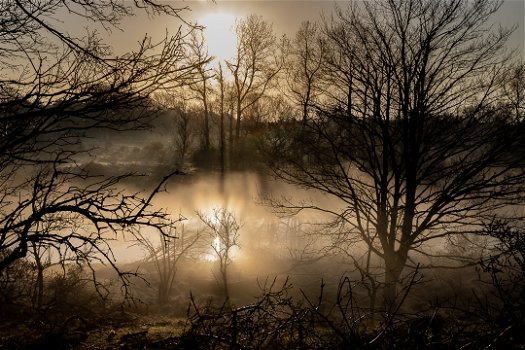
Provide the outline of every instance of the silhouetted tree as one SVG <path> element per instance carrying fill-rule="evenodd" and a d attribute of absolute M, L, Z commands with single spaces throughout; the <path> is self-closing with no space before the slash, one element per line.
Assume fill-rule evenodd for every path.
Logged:
<path fill-rule="evenodd" d="M 506 107 L 509 113 L 513 114 L 517 122 L 522 122 L 525 116 L 525 63 L 520 62 L 513 67 L 508 76 L 504 76 L 503 99 L 502 103 L 500 107 Z"/>
<path fill-rule="evenodd" d="M 170 122 L 168 126 L 168 134 L 170 146 L 170 150 L 174 153 L 175 164 L 180 167 L 184 168 L 187 159 L 195 149 L 196 146 L 194 141 L 197 127 L 196 126 L 198 112 L 189 103 L 192 99 L 191 95 L 187 89 L 179 88 L 173 91 L 155 94 L 155 101 L 163 107 L 170 116 Z"/>
<path fill-rule="evenodd" d="M 301 27 L 292 42 L 291 49 L 287 56 L 286 73 L 286 79 L 291 100 L 296 103 L 301 107 L 303 124 L 307 122 L 310 111 L 315 104 L 317 98 L 321 93 L 320 83 L 323 82 L 322 75 L 326 59 L 325 55 L 327 50 L 325 39 L 320 36 L 319 26 L 316 22 L 306 21 L 301 24 Z"/>
<path fill-rule="evenodd" d="M 240 20 L 236 23 L 237 45 L 235 55 L 231 60 L 225 62 L 232 76 L 234 87 L 236 120 L 235 137 L 238 140 L 240 133 L 241 120 L 243 116 L 243 112 L 258 101 L 266 92 L 272 82 L 283 66 L 283 59 L 277 52 L 277 48 L 276 41 L 271 24 L 263 20 L 262 16 L 253 14 L 245 18 Z"/>
<path fill-rule="evenodd" d="M 201 220 L 209 229 L 210 236 L 213 240 L 212 247 L 217 258 L 218 259 L 221 282 L 223 288 L 225 303 L 226 306 L 230 307 L 230 299 L 228 269 L 232 261 L 232 250 L 234 247 L 238 247 L 239 233 L 241 226 L 237 221 L 233 213 L 229 212 L 224 208 L 214 209 L 212 215 L 207 215 L 203 213 L 198 213 L 198 215 Z"/>
<path fill-rule="evenodd" d="M 215 78 L 219 84 L 219 109 L 220 121 L 219 140 L 220 158 L 220 162 L 221 176 L 225 177 L 224 176 L 226 165 L 226 154 L 225 149 L 226 147 L 224 118 L 225 116 L 225 104 L 226 84 L 225 79 L 223 74 L 222 63 L 219 61 L 219 65 L 216 71 Z M 223 186 L 223 177 L 221 181 L 221 186 Z"/>
<path fill-rule="evenodd" d="M 194 62 L 199 62 L 197 66 L 196 76 L 189 86 L 192 91 L 197 94 L 197 98 L 202 102 L 204 117 L 203 123 L 204 143 L 204 149 L 207 150 L 210 148 L 210 125 L 209 96 L 211 89 L 209 81 L 213 76 L 211 70 L 207 65 L 215 58 L 209 55 L 207 50 L 205 41 L 202 30 L 196 30 L 191 32 L 191 36 L 189 42 L 190 56 Z"/>
<path fill-rule="evenodd" d="M 385 265 L 385 297 L 388 307 L 395 303 L 396 286 L 405 267 L 411 264 L 411 254 L 424 252 L 429 241 L 450 235 L 477 232 L 488 215 L 512 215 L 504 208 L 522 201 L 525 179 L 524 160 L 519 150 L 523 140 L 523 123 L 507 114 L 501 115 L 496 108 L 501 98 L 500 78 L 508 72 L 503 49 L 511 30 L 494 31 L 487 23 L 500 6 L 500 2 L 485 0 L 472 2 L 460 0 L 436 1 L 417 0 L 393 1 L 350 3 L 347 10 L 338 9 L 334 21 L 326 24 L 325 31 L 330 47 L 328 60 L 335 86 L 324 103 L 317 106 L 321 112 L 307 124 L 307 128 L 272 139 L 271 164 L 275 175 L 293 184 L 322 192 L 334 198 L 333 207 L 299 203 L 273 202 L 278 207 L 296 210 L 314 209 L 333 215 L 337 223 L 339 238 L 356 234 Z"/>
<path fill-rule="evenodd" d="M 185 77 L 192 74 L 197 64 L 184 64 L 186 40 L 179 30 L 173 37 L 167 36 L 157 44 L 147 36 L 141 41 L 136 51 L 119 56 L 112 55 L 109 48 L 98 36 L 96 30 L 89 31 L 84 37 L 78 38 L 61 28 L 59 22 L 52 19 L 61 11 L 79 21 L 87 21 L 108 30 L 116 27 L 123 18 L 132 14 L 134 8 L 145 10 L 151 15 L 162 14 L 178 17 L 182 9 L 148 0 L 140 0 L 129 3 L 117 1 L 101 2 L 69 1 L 37 2 L 26 0 L 1 2 L 0 25 L 0 238 L 0 271 L 27 255 L 32 244 L 87 262 L 102 260 L 114 266 L 114 257 L 108 240 L 119 233 L 134 232 L 137 225 L 146 225 L 162 231 L 170 226 L 169 214 L 152 207 L 153 195 L 162 190 L 167 177 L 147 196 L 125 192 L 119 184 L 127 175 L 104 177 L 90 173 L 82 166 L 92 147 L 83 141 L 101 131 L 139 130 L 148 126 L 157 109 L 148 97 L 152 92 L 183 84 Z M 62 229 L 42 230 L 41 224 L 51 221 L 64 223 Z"/>
<path fill-rule="evenodd" d="M 157 301 L 160 306 L 166 305 L 173 290 L 174 284 L 179 262 L 199 240 L 200 235 L 196 232 L 188 232 L 182 223 L 178 226 L 174 226 L 172 230 L 166 234 L 161 234 L 157 243 L 143 234 L 137 235 L 137 245 L 145 249 L 147 253 L 147 261 L 153 261 L 158 278 L 157 291 Z"/>

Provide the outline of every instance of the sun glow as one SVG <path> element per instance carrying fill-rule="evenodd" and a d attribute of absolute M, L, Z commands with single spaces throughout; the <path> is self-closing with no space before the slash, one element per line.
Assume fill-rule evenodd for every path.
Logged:
<path fill-rule="evenodd" d="M 215 236 L 217 237 L 215 238 L 213 244 L 213 248 L 214 248 L 216 252 L 220 252 L 221 250 L 221 240 L 219 236 Z"/>
<path fill-rule="evenodd" d="M 210 262 L 218 261 L 219 259 L 219 254 L 221 254 L 221 246 L 222 246 L 220 237 L 217 235 L 214 240 L 213 240 L 211 249 L 204 255 L 204 259 Z"/>
<path fill-rule="evenodd" d="M 240 227 L 236 227 L 235 218 L 232 222 L 232 213 L 223 208 L 222 210 L 210 209 L 200 211 L 201 220 L 206 223 L 205 228 L 212 236 L 210 237 L 208 249 L 201 255 L 202 259 L 211 262 L 221 261 L 221 264 L 228 264 L 239 257 L 239 248 L 237 244 L 238 234 L 237 232 Z"/>
<path fill-rule="evenodd" d="M 209 54 L 215 56 L 220 61 L 231 58 L 234 55 L 237 41 L 236 35 L 234 30 L 235 18 L 232 14 L 224 13 L 210 13 L 199 19 L 198 23 L 204 27 L 204 36 L 207 43 Z"/>

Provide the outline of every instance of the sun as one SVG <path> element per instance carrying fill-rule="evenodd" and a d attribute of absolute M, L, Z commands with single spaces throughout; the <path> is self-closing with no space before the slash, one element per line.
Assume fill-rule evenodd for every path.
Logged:
<path fill-rule="evenodd" d="M 204 26 L 204 36 L 206 40 L 209 54 L 215 56 L 219 62 L 228 59 L 229 59 L 234 55 L 237 42 L 237 38 L 234 29 L 236 17 L 232 14 L 226 13 L 208 13 L 199 19 L 198 24 Z"/>

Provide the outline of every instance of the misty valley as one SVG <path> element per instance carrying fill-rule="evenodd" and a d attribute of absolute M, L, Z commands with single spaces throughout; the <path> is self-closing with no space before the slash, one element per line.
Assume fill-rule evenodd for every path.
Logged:
<path fill-rule="evenodd" d="M 508 21 L 525 6 L 519 2 L 488 0 L 390 0 L 315 2 L 243 2 L 21 0 L 0 2 L 0 349 L 520 349 L 525 347 L 525 71 L 519 26 Z M 283 23 L 283 14 L 305 19 Z M 142 34 L 139 27 L 147 27 L 153 34 Z"/>

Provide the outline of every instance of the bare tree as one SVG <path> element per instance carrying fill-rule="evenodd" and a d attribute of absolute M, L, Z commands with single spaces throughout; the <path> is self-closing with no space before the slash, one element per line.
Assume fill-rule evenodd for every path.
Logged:
<path fill-rule="evenodd" d="M 42 307 L 43 303 L 44 287 L 44 271 L 52 265 L 51 258 L 49 254 L 49 250 L 37 245 L 38 244 L 32 241 L 32 252 L 31 252 L 35 262 L 36 274 L 37 274 L 35 283 L 34 285 L 32 299 L 33 307 L 38 308 Z M 45 254 L 48 256 L 44 258 Z"/>
<path fill-rule="evenodd" d="M 230 307 L 229 279 L 228 274 L 228 268 L 232 261 L 232 250 L 234 247 L 238 247 L 239 231 L 241 227 L 233 214 L 224 208 L 220 209 L 214 209 L 212 215 L 207 215 L 203 213 L 198 213 L 198 215 L 201 220 L 209 229 L 210 236 L 213 240 L 212 247 L 218 259 L 221 282 L 223 288 L 225 305 Z"/>
<path fill-rule="evenodd" d="M 181 9 L 148 0 L 135 1 L 131 5 L 121 1 L 101 2 L 83 2 L 66 0 L 47 2 L 18 0 L 1 2 L 0 27 L 0 151 L 0 271 L 26 255 L 33 244 L 74 255 L 76 259 L 88 262 L 101 260 L 115 267 L 113 253 L 108 241 L 119 233 L 132 232 L 137 225 L 146 225 L 162 231 L 170 226 L 169 214 L 153 207 L 153 196 L 163 188 L 169 176 L 165 177 L 149 194 L 127 193 L 118 184 L 129 175 L 124 174 L 110 177 L 95 176 L 83 168 L 82 156 L 88 156 L 90 149 L 82 141 L 102 130 L 125 131 L 148 127 L 157 110 L 148 95 L 155 91 L 182 85 L 186 77 L 193 74 L 195 64 L 183 64 L 185 57 L 185 38 L 181 31 L 156 43 L 149 36 L 143 39 L 136 50 L 118 57 L 114 56 L 94 30 L 78 38 L 61 29 L 53 18 L 60 10 L 80 21 L 84 20 L 109 30 L 117 27 L 121 19 L 132 14 L 134 8 L 145 10 L 152 15 L 159 14 L 179 16 Z M 41 230 L 41 224 L 49 221 L 60 221 L 67 224 L 63 229 Z"/>
<path fill-rule="evenodd" d="M 286 67 L 287 83 L 290 94 L 291 100 L 301 106 L 303 123 L 306 123 L 310 110 L 314 105 L 322 90 L 319 85 L 322 81 L 323 68 L 327 49 L 325 40 L 320 35 L 319 27 L 317 23 L 309 21 L 303 22 L 292 43 L 292 48 L 287 56 L 288 60 Z"/>
<path fill-rule="evenodd" d="M 193 61 L 189 63 L 198 62 L 197 71 L 197 77 L 189 86 L 190 89 L 196 93 L 198 98 L 202 103 L 204 111 L 204 122 L 204 149 L 208 150 L 210 147 L 209 98 L 211 88 L 209 84 L 209 80 L 212 79 L 211 69 L 207 66 L 213 58 L 213 56 L 209 56 L 206 48 L 206 44 L 202 30 L 196 30 L 191 32 L 189 43 L 190 55 Z"/>
<path fill-rule="evenodd" d="M 220 158 L 221 175 L 224 176 L 225 170 L 226 161 L 225 156 L 226 156 L 225 147 L 226 147 L 224 118 L 225 116 L 225 101 L 226 85 L 221 62 L 219 62 L 218 70 L 217 68 L 216 72 L 215 77 L 219 84 L 219 103 L 220 125 L 220 136 L 219 140 Z M 223 182 L 221 180 L 221 186 L 223 186 Z"/>
<path fill-rule="evenodd" d="M 148 254 L 147 261 L 153 261 L 158 277 L 157 294 L 157 301 L 160 306 L 165 305 L 169 302 L 169 298 L 173 290 L 174 284 L 179 262 L 199 240 L 200 236 L 197 232 L 188 232 L 182 223 L 178 226 L 174 226 L 167 234 L 163 234 L 159 235 L 160 241 L 156 243 L 146 236 L 142 234 L 137 235 L 137 245 L 144 248 Z M 179 228 L 178 233 L 176 232 L 175 228 Z M 184 218 L 181 218 L 180 224 Z"/>
<path fill-rule="evenodd" d="M 34 261 L 36 273 L 35 281 L 33 289 L 32 302 L 34 308 L 42 308 L 44 301 L 44 271 L 54 265 L 65 263 L 63 251 L 52 251 L 51 247 L 48 246 L 42 242 L 32 241 L 31 244 L 30 255 Z M 63 222 L 51 220 L 39 224 L 35 231 L 46 233 L 52 231 L 60 231 L 63 227 Z M 52 256 L 53 253 L 59 257 L 53 259 Z"/>
<path fill-rule="evenodd" d="M 501 107 L 507 108 L 515 117 L 517 121 L 522 121 L 525 116 L 525 63 L 519 61 L 512 69 L 509 75 L 504 77 L 503 95 L 503 99 Z"/>
<path fill-rule="evenodd" d="M 266 120 L 268 123 L 280 125 L 281 124 L 292 123 L 296 114 L 296 110 L 294 109 L 294 105 L 287 97 L 282 94 L 277 94 L 275 95 L 269 95 L 266 100 L 267 108 L 266 106 L 267 112 Z"/>
<path fill-rule="evenodd" d="M 170 151 L 174 153 L 175 157 L 175 164 L 180 167 L 184 168 L 187 159 L 196 146 L 193 141 L 196 131 L 195 121 L 197 120 L 196 115 L 197 113 L 189 103 L 193 98 L 188 90 L 183 87 L 168 92 L 158 93 L 154 96 L 155 101 L 161 105 L 165 112 L 170 114 L 170 122 L 168 126 L 168 134 L 170 146 Z"/>
<path fill-rule="evenodd" d="M 219 115 L 219 148 L 220 160 L 221 174 L 224 174 L 228 168 L 234 141 L 233 115 L 235 98 L 233 88 L 233 83 L 227 79 L 225 75 L 223 62 L 219 62 L 217 67 L 214 70 L 214 79 L 217 84 L 214 103 L 215 107 L 218 111 Z"/>
<path fill-rule="evenodd" d="M 244 111 L 258 101 L 266 92 L 272 82 L 283 66 L 283 59 L 276 54 L 276 41 L 272 27 L 269 23 L 263 20 L 262 16 L 252 14 L 246 18 L 238 21 L 235 28 L 238 39 L 235 56 L 232 60 L 225 62 L 232 75 L 234 85 L 236 122 L 235 137 L 238 141 L 240 135 L 241 121 Z"/>
<path fill-rule="evenodd" d="M 272 165 L 275 175 L 293 184 L 320 191 L 335 198 L 341 210 L 315 204 L 273 203 L 278 206 L 296 210 L 315 209 L 334 216 L 341 234 L 357 235 L 385 265 L 385 300 L 388 306 L 394 305 L 397 284 L 405 267 L 416 263 L 411 260 L 415 253 L 429 254 L 428 243 L 441 237 L 479 231 L 488 215 L 512 215 L 508 207 L 521 202 L 525 183 L 524 160 L 520 150 L 523 143 L 523 123 L 497 109 L 502 96 L 498 78 L 507 72 L 502 51 L 511 30 L 493 31 L 487 22 L 500 6 L 500 2 L 450 0 L 442 2 L 411 0 L 400 2 L 396 1 L 351 3 L 346 11 L 339 9 L 333 25 L 326 24 L 333 57 L 346 57 L 341 66 L 332 58 L 332 69 L 339 69 L 344 79 L 335 81 L 341 93 L 325 105 L 304 131 L 273 141 Z"/>

